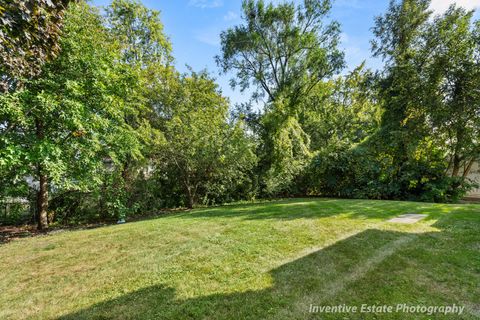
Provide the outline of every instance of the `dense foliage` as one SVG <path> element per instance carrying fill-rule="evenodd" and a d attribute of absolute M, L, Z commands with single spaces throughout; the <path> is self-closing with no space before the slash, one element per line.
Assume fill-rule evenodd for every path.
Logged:
<path fill-rule="evenodd" d="M 70 0 L 59 0 L 55 1 L 45 0 L 11 0 L 0 3 L 0 15 L 1 19 L 0 32 L 0 92 L 13 90 L 21 84 L 21 80 L 30 78 L 39 74 L 44 63 L 57 55 L 60 49 L 59 40 L 63 24 L 64 12 Z"/>
<path fill-rule="evenodd" d="M 299 6 L 287 2 L 276 5 L 259 1 L 243 1 L 244 23 L 226 31 L 221 34 L 222 50 L 223 54 L 217 58 L 217 62 L 224 72 L 232 70 L 236 71 L 236 78 L 231 80 L 234 87 L 238 85 L 242 91 L 254 85 L 253 99 L 258 101 L 259 97 L 266 97 L 265 111 L 259 117 L 256 133 L 261 137 L 258 151 L 262 169 L 259 173 L 263 191 L 270 194 L 286 190 L 295 178 L 306 165 L 311 157 L 309 136 L 303 129 L 299 121 L 299 114 L 307 98 L 315 87 L 324 80 L 338 73 L 343 66 L 343 53 L 338 48 L 340 31 L 338 22 L 333 21 L 327 23 L 326 18 L 331 7 L 331 0 L 307 0 Z"/>
<path fill-rule="evenodd" d="M 165 143 L 160 147 L 156 156 L 155 165 L 157 169 L 156 179 L 162 188 L 158 199 L 168 199 L 167 204 L 176 206 L 183 205 L 191 208 L 197 203 L 208 204 L 243 198 L 246 194 L 241 190 L 248 190 L 251 183 L 248 174 L 255 163 L 255 157 L 252 143 L 244 133 L 242 120 L 229 123 L 227 118 L 228 112 L 228 102 L 219 92 L 217 86 L 208 76 L 205 72 L 199 73 L 194 73 L 178 77 L 165 93 L 165 97 L 159 111 L 165 120 L 162 129 L 165 135 Z"/>
<path fill-rule="evenodd" d="M 374 72 L 361 65 L 343 74 L 344 54 L 339 48 L 340 24 L 329 19 L 331 0 L 304 0 L 299 6 L 288 2 L 273 4 L 258 0 L 243 0 L 243 23 L 221 33 L 222 52 L 216 59 L 222 72 L 235 72 L 231 85 L 243 91 L 249 88 L 253 94 L 249 103 L 232 108 L 208 71 L 180 73 L 174 68 L 170 40 L 164 32 L 159 13 L 134 0 L 114 0 L 102 13 L 84 2 L 16 1 L 11 5 L 0 5 L 1 23 L 0 77 L 4 86 L 0 98 L 0 199 L 30 200 L 33 215 L 40 228 L 47 228 L 50 223 L 73 223 L 97 220 L 124 220 L 126 216 L 168 208 L 215 204 L 258 197 L 303 195 L 385 199 L 405 199 L 442 202 L 459 200 L 472 185 L 467 176 L 480 158 L 480 22 L 473 20 L 473 13 L 453 5 L 444 15 L 432 15 L 428 0 L 392 0 L 386 13 L 375 20 L 372 54 L 384 61 L 384 69 Z M 22 10 L 34 15 L 26 17 Z M 38 32 L 32 41 L 31 32 Z"/>

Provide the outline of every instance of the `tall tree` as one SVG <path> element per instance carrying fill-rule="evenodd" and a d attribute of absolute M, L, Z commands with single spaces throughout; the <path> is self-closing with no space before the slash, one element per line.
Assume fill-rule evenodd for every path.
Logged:
<path fill-rule="evenodd" d="M 378 78 L 379 98 L 384 110 L 381 123 L 381 129 L 369 141 L 369 146 L 373 148 L 382 170 L 382 183 L 386 184 L 385 191 L 386 197 L 401 198 L 448 199 L 460 196 L 465 185 L 460 179 L 446 177 L 449 158 L 452 177 L 467 174 L 469 165 L 478 157 L 478 89 L 475 84 L 478 80 L 478 41 L 471 27 L 471 13 L 453 7 L 442 17 L 432 17 L 429 0 L 392 0 L 386 14 L 377 18 L 374 33 L 376 38 L 372 43 L 374 56 L 384 58 L 385 68 Z M 466 169 L 459 175 L 461 165 Z M 447 150 L 444 145 L 450 146 Z"/>
<path fill-rule="evenodd" d="M 171 45 L 168 38 L 164 33 L 162 24 L 159 17 L 160 13 L 157 11 L 149 9 L 136 0 L 113 0 L 111 4 L 107 7 L 107 21 L 112 34 L 120 43 L 124 61 L 128 63 L 145 67 L 154 64 L 161 65 L 165 65 L 170 63 L 172 59 L 171 54 Z"/>
<path fill-rule="evenodd" d="M 473 12 L 468 12 L 461 8 L 453 6 L 442 16 L 437 16 L 430 26 L 426 36 L 426 48 L 430 56 L 426 78 L 429 84 L 428 94 L 431 98 L 427 110 L 431 126 L 432 133 L 442 145 L 448 146 L 446 153 L 449 160 L 449 168 L 451 176 L 465 178 L 469 173 L 474 162 L 480 159 L 480 52 L 480 22 L 472 23 Z"/>
<path fill-rule="evenodd" d="M 147 138 L 143 147 L 144 156 L 155 149 L 155 144 L 163 141 L 161 134 L 158 130 L 158 115 L 156 111 L 158 96 L 164 89 L 165 82 L 172 72 L 171 63 L 173 59 L 171 55 L 171 44 L 164 31 L 159 12 L 145 7 L 141 2 L 134 0 L 114 0 L 107 8 L 106 18 L 107 26 L 112 37 L 118 41 L 122 55 L 122 60 L 125 65 L 138 75 L 138 83 L 132 83 L 133 94 L 128 97 L 129 103 L 136 109 L 136 117 L 131 117 L 126 120 L 129 125 Z M 122 174 L 125 191 L 129 193 L 133 178 L 132 176 L 136 170 L 139 163 L 132 158 L 127 156 L 122 163 Z"/>
<path fill-rule="evenodd" d="M 241 122 L 229 123 L 227 118 L 228 112 L 228 100 L 219 93 L 218 85 L 204 72 L 197 73 L 193 72 L 171 82 L 166 93 L 160 110 L 165 120 L 163 130 L 165 134 L 166 142 L 163 147 L 159 149 L 157 167 L 161 184 L 167 184 L 170 194 L 174 190 L 180 190 L 179 198 L 185 199 L 186 204 L 190 209 L 200 200 L 207 202 L 217 199 L 226 200 L 225 196 L 230 195 L 246 180 L 246 175 L 255 163 L 252 141 L 247 138 Z"/>
<path fill-rule="evenodd" d="M 266 189 L 272 191 L 284 187 L 302 168 L 309 156 L 309 140 L 298 121 L 298 108 L 316 85 L 324 79 L 335 75 L 344 66 L 343 54 L 337 47 L 339 40 L 339 24 L 334 21 L 328 22 L 327 17 L 331 7 L 331 0 L 306 0 L 296 7 L 294 3 L 267 4 L 263 1 L 245 0 L 242 4 L 244 23 L 221 33 L 222 55 L 217 58 L 217 62 L 224 72 L 235 71 L 237 79 L 231 80 L 234 87 L 238 85 L 242 92 L 253 85 L 253 98 L 257 100 L 262 97 L 266 97 L 266 107 L 260 123 L 262 124 L 260 135 L 263 141 L 262 160 L 266 173 Z"/>
<path fill-rule="evenodd" d="M 23 89 L 1 96 L 0 118 L 16 124 L 15 128 L 7 132 L 2 126 L 0 140 L 0 173 L 13 172 L 20 177 L 33 176 L 38 184 L 37 203 L 38 227 L 45 230 L 48 226 L 47 213 L 48 209 L 49 191 L 66 189 L 71 190 L 87 190 L 98 182 L 100 173 L 105 169 L 104 158 L 118 159 L 127 154 L 134 156 L 139 153 L 139 138 L 124 120 L 134 115 L 125 98 L 129 94 L 131 75 L 119 62 L 121 56 L 116 43 L 112 41 L 103 25 L 99 13 L 84 3 L 71 5 L 65 16 L 64 34 L 60 43 L 62 51 L 58 58 L 44 66 L 40 77 L 27 81 Z"/>
<path fill-rule="evenodd" d="M 376 39 L 372 41 L 372 49 L 375 57 L 381 57 L 385 62 L 385 67 L 379 78 L 379 97 L 384 109 L 381 124 L 381 129 L 374 140 L 381 149 L 391 157 L 391 165 L 392 169 L 391 182 L 395 184 L 408 168 L 410 159 L 414 156 L 417 149 L 425 135 L 425 114 L 422 110 L 425 103 L 424 82 L 422 78 L 426 66 L 423 48 L 424 36 L 431 13 L 428 9 L 431 0 L 392 0 L 386 13 L 376 18 L 373 30 Z M 406 190 L 408 185 L 401 187 Z"/>

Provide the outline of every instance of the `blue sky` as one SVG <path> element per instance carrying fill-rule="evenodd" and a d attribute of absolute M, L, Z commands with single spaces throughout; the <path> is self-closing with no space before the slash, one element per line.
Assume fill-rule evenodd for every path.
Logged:
<path fill-rule="evenodd" d="M 229 86 L 228 82 L 232 75 L 220 75 L 214 60 L 214 56 L 220 53 L 219 36 L 221 31 L 240 23 L 241 0 L 142 0 L 143 4 L 149 8 L 161 11 L 161 19 L 165 27 L 165 31 L 172 43 L 176 66 L 182 72 L 187 71 L 186 64 L 190 65 L 195 70 L 206 69 L 216 77 L 224 95 L 230 98 L 232 103 L 238 103 L 248 101 L 248 96 L 232 90 Z M 347 70 L 352 69 L 366 59 L 368 67 L 375 68 L 379 67 L 381 63 L 371 58 L 369 42 L 372 38 L 371 29 L 374 17 L 383 13 L 387 7 L 390 0 L 335 0 L 330 17 L 342 23 L 342 47 L 346 53 Z M 469 9 L 480 8 L 480 0 L 432 0 L 432 9 L 437 12 L 441 12 L 454 2 Z M 93 4 L 99 6 L 109 5 L 110 0 L 92 0 Z M 279 3 L 282 0 L 271 0 Z"/>

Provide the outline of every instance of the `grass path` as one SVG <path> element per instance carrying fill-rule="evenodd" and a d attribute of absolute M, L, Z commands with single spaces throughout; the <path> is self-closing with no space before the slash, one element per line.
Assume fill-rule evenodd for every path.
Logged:
<path fill-rule="evenodd" d="M 338 319 L 338 314 L 308 314 L 308 305 L 361 304 L 365 303 L 395 305 L 399 303 L 431 305 L 460 304 L 466 306 L 466 312 L 456 319 L 478 319 L 480 288 L 480 205 L 449 205 L 378 201 L 318 199 L 296 199 L 283 201 L 200 209 L 149 220 L 91 230 L 65 232 L 47 236 L 20 240 L 0 246 L 0 319 L 320 319 Z M 428 218 L 412 225 L 387 223 L 388 219 L 407 212 L 426 214 Z M 351 319 L 406 319 L 404 314 L 357 314 L 343 315 Z M 415 314 L 411 319 L 453 318 Z"/>

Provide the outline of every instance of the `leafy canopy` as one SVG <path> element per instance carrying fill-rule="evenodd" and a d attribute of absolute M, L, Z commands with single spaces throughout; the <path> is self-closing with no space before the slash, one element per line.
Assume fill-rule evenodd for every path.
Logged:
<path fill-rule="evenodd" d="M 59 41 L 63 25 L 64 12 L 71 0 L 10 0 L 3 1 L 0 5 L 0 91 L 12 91 L 19 85 L 18 81 L 22 79 L 29 79 L 39 74 L 44 63 L 57 56 L 60 50 Z"/>
<path fill-rule="evenodd" d="M 292 3 L 282 3 L 276 6 L 271 3 L 267 4 L 263 1 L 245 0 L 242 4 L 244 23 L 222 32 L 221 37 L 222 55 L 217 57 L 217 62 L 224 72 L 236 71 L 236 79 L 232 79 L 232 85 L 238 85 L 242 91 L 254 84 L 255 97 L 267 96 L 268 101 L 272 102 L 277 100 L 279 96 L 283 95 L 291 100 L 291 105 L 295 105 L 303 97 L 320 81 L 335 74 L 340 70 L 344 63 L 343 59 L 344 55 L 337 47 L 339 40 L 339 24 L 334 21 L 327 24 L 325 20 L 331 7 L 330 0 L 305 0 L 302 5 L 296 6 Z"/>

